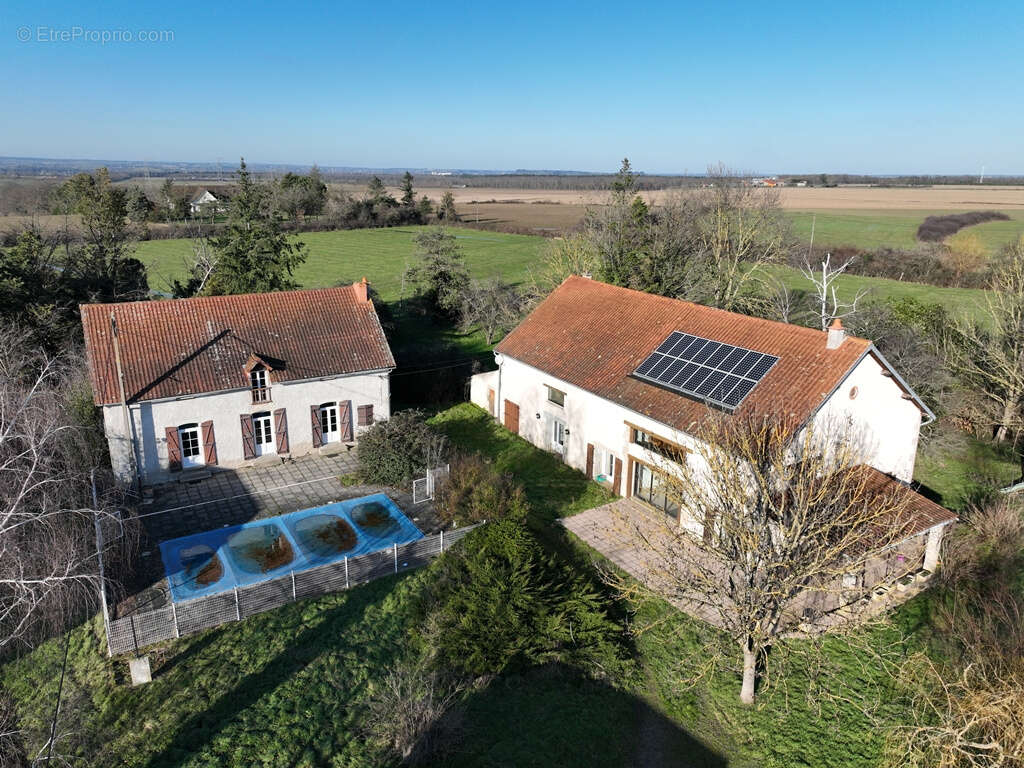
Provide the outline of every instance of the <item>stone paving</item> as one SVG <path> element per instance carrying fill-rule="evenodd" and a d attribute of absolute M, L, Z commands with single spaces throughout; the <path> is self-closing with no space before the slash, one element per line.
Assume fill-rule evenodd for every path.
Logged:
<path fill-rule="evenodd" d="M 153 488 L 153 500 L 141 506 L 144 526 L 151 539 L 159 541 L 327 504 L 383 491 L 388 494 L 426 535 L 441 529 L 430 502 L 414 505 L 410 494 L 395 489 L 361 485 L 346 485 L 341 478 L 354 476 L 357 466 L 357 453 L 354 449 L 329 456 L 311 455 L 293 459 L 274 458 L 272 462 L 237 470 L 217 470 L 199 475 L 195 480 L 167 483 Z"/>
<path fill-rule="evenodd" d="M 678 590 L 666 575 L 678 570 L 663 559 L 673 550 L 673 545 L 665 545 L 666 538 L 677 536 L 671 518 L 632 499 L 622 498 L 607 504 L 558 521 L 568 530 L 653 591 L 663 596 L 678 609 L 714 625 L 722 627 L 721 618 L 715 608 L 678 597 Z M 816 634 L 839 625 L 872 618 L 904 602 L 927 587 L 927 579 L 918 571 L 910 584 L 880 588 L 872 597 L 843 605 L 819 616 L 813 624 L 800 624 L 800 630 L 793 635 Z M 804 593 L 813 601 L 814 595 Z M 793 604 L 799 606 L 799 599 Z"/>

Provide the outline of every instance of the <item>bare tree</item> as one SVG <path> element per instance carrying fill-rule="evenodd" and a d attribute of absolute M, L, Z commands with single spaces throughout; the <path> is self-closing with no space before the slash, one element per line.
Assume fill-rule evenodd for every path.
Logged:
<path fill-rule="evenodd" d="M 991 289 L 986 295 L 983 318 L 964 317 L 957 322 L 946 340 L 946 358 L 951 368 L 969 385 L 973 385 L 983 392 L 994 410 L 993 423 L 995 440 L 1003 442 L 1014 432 L 1020 430 L 1024 413 L 1024 237 L 1006 250 L 1006 261 L 994 276 Z"/>
<path fill-rule="evenodd" d="M 832 263 L 831 254 L 826 253 L 820 264 L 820 269 L 811 266 L 809 257 L 805 259 L 801 272 L 805 278 L 813 284 L 812 294 L 815 300 L 816 314 L 820 320 L 821 329 L 826 331 L 832 320 L 846 318 L 856 313 L 859 301 L 867 294 L 867 290 L 859 289 L 851 300 L 841 302 L 837 293 L 837 281 L 855 259 L 853 257 L 838 265 Z"/>
<path fill-rule="evenodd" d="M 651 525 L 646 515 L 624 514 L 620 524 L 630 526 L 646 543 L 652 556 L 639 585 L 614 577 L 613 581 L 637 595 L 661 594 L 681 608 L 721 628 L 741 650 L 743 683 L 739 698 L 745 703 L 753 703 L 759 666 L 767 664 L 767 650 L 777 642 L 842 606 L 866 596 L 879 578 L 897 578 L 901 573 L 886 573 L 885 549 L 907 537 L 907 490 L 895 483 L 878 483 L 879 474 L 863 465 L 858 437 L 839 429 L 803 429 L 796 435 L 787 420 L 772 417 L 740 419 L 711 415 L 695 428 L 692 450 L 659 445 L 664 457 L 658 481 L 669 505 L 681 510 L 680 525 Z M 725 663 L 735 652 L 719 657 Z"/>
<path fill-rule="evenodd" d="M 473 281 L 464 293 L 461 314 L 461 324 L 464 330 L 479 326 L 489 346 L 496 338 L 505 334 L 519 323 L 525 310 L 525 300 L 516 286 L 506 283 L 499 278 L 495 278 L 489 281 Z"/>
<path fill-rule="evenodd" d="M 5 343 L 0 351 L 0 656 L 19 645 L 26 646 L 67 624 L 95 606 L 99 589 L 94 515 L 111 514 L 109 510 L 94 509 L 90 485 L 90 470 L 96 466 L 96 454 L 89 449 L 91 436 L 76 422 L 70 397 L 73 370 L 64 360 L 34 351 L 26 332 L 7 326 L 1 330 Z"/>
<path fill-rule="evenodd" d="M 571 275 L 588 276 L 596 276 L 600 267 L 601 260 L 597 249 L 589 236 L 581 233 L 575 233 L 551 241 L 542 253 L 539 267 L 535 271 L 531 268 L 526 290 L 527 303 L 531 306 L 537 304 Z"/>

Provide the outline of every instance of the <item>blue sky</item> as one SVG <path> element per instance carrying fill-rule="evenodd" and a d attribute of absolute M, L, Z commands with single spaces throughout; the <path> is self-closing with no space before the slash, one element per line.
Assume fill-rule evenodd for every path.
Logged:
<path fill-rule="evenodd" d="M 836 4 L 783 2 L 619 3 L 431 3 L 423 2 L 263 3 L 183 2 L 32 3 L 7 1 L 0 11 L 0 104 L 0 155 L 151 160 L 288 162 L 377 167 L 614 169 L 627 154 L 636 168 L 651 172 L 700 171 L 713 162 L 750 172 L 977 173 L 983 163 L 989 173 L 1024 173 L 1024 14 L 1018 2 L 960 3 L 897 1 Z M 169 31 L 174 39 L 161 42 L 108 42 L 80 39 L 104 31 Z M 60 40 L 79 27 L 79 39 Z"/>

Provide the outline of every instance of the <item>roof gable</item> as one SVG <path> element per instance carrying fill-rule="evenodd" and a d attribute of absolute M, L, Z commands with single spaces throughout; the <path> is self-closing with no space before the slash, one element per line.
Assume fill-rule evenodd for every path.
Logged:
<path fill-rule="evenodd" d="M 82 305 L 81 314 L 94 400 L 99 405 L 119 402 L 110 318 L 112 313 L 117 323 L 127 399 L 131 402 L 192 395 L 248 387 L 247 365 L 255 359 L 269 364 L 273 381 L 291 381 L 394 368 L 395 364 L 372 303 L 362 299 L 355 285 L 323 289 L 172 300 Z"/>
<path fill-rule="evenodd" d="M 645 358 L 675 330 L 779 357 L 778 361 L 734 412 L 735 417 L 772 413 L 802 424 L 819 408 L 858 361 L 871 349 L 870 341 L 848 336 L 837 349 L 827 349 L 825 332 L 738 314 L 623 288 L 572 275 L 556 289 L 496 347 L 496 351 L 684 432 L 709 412 L 706 403 L 659 387 L 631 375 Z"/>

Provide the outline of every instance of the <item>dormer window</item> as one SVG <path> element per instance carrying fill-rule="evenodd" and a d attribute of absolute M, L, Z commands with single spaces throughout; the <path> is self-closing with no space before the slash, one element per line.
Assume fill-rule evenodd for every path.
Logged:
<path fill-rule="evenodd" d="M 268 379 L 268 371 L 262 366 L 258 366 L 250 371 L 250 375 L 252 398 L 253 403 L 269 402 L 271 394 Z"/>

